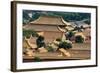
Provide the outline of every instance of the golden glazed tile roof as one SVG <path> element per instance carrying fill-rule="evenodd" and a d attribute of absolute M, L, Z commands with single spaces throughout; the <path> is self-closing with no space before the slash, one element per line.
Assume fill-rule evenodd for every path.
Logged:
<path fill-rule="evenodd" d="M 39 18 L 34 21 L 30 22 L 30 24 L 37 24 L 50 25 L 67 25 L 67 22 L 65 23 L 62 17 L 54 16 L 40 16 Z M 69 23 L 68 24 L 69 26 Z"/>

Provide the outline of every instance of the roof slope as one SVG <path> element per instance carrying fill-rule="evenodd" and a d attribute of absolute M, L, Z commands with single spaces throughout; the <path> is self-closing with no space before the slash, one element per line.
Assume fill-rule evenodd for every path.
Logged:
<path fill-rule="evenodd" d="M 32 24 L 41 24 L 46 25 L 44 24 L 49 25 L 67 25 L 62 21 L 64 21 L 62 17 L 54 16 L 41 16 L 36 20 L 29 23 Z M 67 22 L 66 21 L 66 23 L 67 23 Z"/>

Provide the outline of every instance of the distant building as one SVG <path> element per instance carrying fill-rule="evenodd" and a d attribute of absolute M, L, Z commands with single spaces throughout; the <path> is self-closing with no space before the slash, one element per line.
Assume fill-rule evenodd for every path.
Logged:
<path fill-rule="evenodd" d="M 62 17 L 55 16 L 57 17 L 53 16 L 40 16 L 39 18 L 34 21 L 33 21 L 28 24 L 23 26 L 23 29 L 30 30 L 30 29 L 36 31 L 38 33 L 42 33 L 43 37 L 44 35 L 45 41 L 47 44 L 49 42 L 50 43 L 56 39 L 58 38 L 62 38 L 62 37 L 64 33 L 65 32 L 63 32 L 58 29 L 59 25 L 61 27 L 65 27 L 67 24 L 68 23 L 64 21 Z M 69 26 L 69 23 L 68 24 Z"/>

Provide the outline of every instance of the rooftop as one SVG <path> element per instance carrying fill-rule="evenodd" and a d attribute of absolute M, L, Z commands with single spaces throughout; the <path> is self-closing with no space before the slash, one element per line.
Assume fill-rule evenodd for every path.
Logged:
<path fill-rule="evenodd" d="M 39 24 L 48 25 L 46 24 L 51 25 L 67 25 L 67 21 L 66 24 L 62 17 L 56 16 L 40 16 L 39 18 L 34 21 L 30 22 L 30 24 Z M 69 23 L 68 22 L 68 24 L 69 24 Z"/>

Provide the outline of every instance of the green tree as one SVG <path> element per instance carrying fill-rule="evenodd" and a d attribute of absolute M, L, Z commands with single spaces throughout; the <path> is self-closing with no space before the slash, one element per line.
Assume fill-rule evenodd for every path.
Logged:
<path fill-rule="evenodd" d="M 41 61 L 40 57 L 35 56 L 34 59 L 35 62 L 40 62 Z"/>
<path fill-rule="evenodd" d="M 31 34 L 33 37 L 38 37 L 37 31 L 36 33 L 34 30 L 27 30 L 23 29 L 23 36 L 27 38 L 30 38 Z"/>
<path fill-rule="evenodd" d="M 38 48 L 43 47 L 45 47 L 44 37 L 42 36 L 38 36 L 37 41 L 36 39 L 36 43 L 38 47 Z"/>
<path fill-rule="evenodd" d="M 74 35 L 74 32 L 72 31 L 70 31 L 66 33 L 66 39 L 67 39 L 71 41 L 71 39 Z"/>
<path fill-rule="evenodd" d="M 51 46 L 47 46 L 46 48 L 48 51 L 49 52 L 54 52 L 54 48 Z"/>
<path fill-rule="evenodd" d="M 61 43 L 60 41 L 59 48 L 69 49 L 72 48 L 72 44 L 64 41 L 62 41 Z"/>
<path fill-rule="evenodd" d="M 84 38 L 80 35 L 79 35 L 75 37 L 75 42 L 78 43 L 83 43 L 84 42 Z"/>

